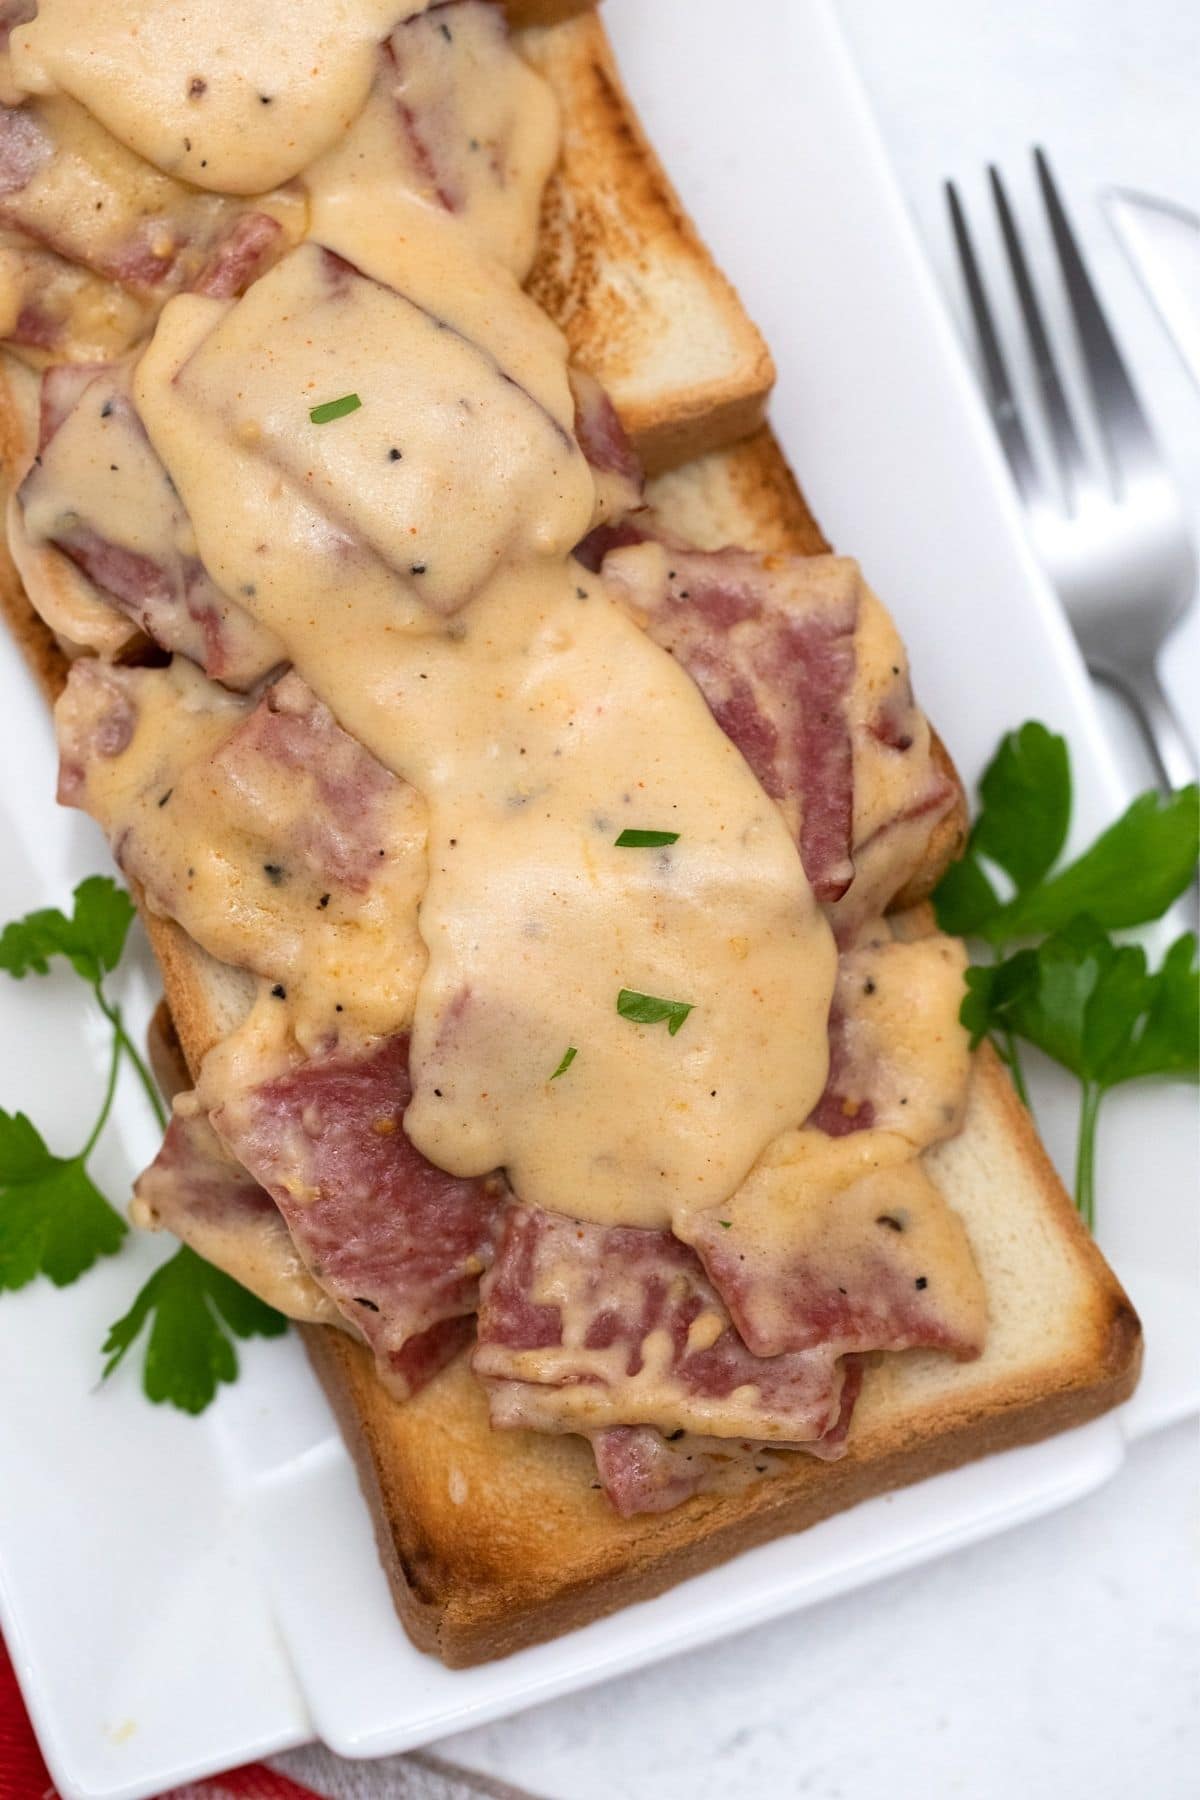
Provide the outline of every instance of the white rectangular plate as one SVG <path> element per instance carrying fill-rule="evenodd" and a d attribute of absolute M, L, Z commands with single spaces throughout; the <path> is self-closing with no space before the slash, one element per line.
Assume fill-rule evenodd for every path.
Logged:
<path fill-rule="evenodd" d="M 140 1241 L 64 1295 L 42 1283 L 0 1301 L 0 1619 L 57 1783 L 68 1800 L 143 1796 L 318 1734 L 344 1755 L 374 1755 L 411 1747 L 826 1597 L 1058 1506 L 1107 1479 L 1123 1457 L 1125 1433 L 1116 1418 L 871 1503 L 558 1641 L 482 1669 L 452 1674 L 411 1649 L 391 1610 L 352 1470 L 297 1342 L 247 1346 L 241 1379 L 199 1423 L 145 1404 L 131 1367 L 98 1394 L 99 1341 L 166 1246 Z M 1072 642 L 1026 551 L 1004 474 L 964 364 L 919 254 L 828 9 L 817 0 L 744 0 L 733 20 L 725 0 L 610 0 L 605 11 L 629 85 L 687 203 L 767 333 L 781 368 L 774 420 L 831 537 L 857 551 L 909 639 L 923 698 L 970 779 L 1006 728 L 1032 715 L 1068 732 L 1079 778 L 1078 831 L 1090 832 L 1124 800 Z M 1150 1348 L 1147 1379 L 1125 1432 L 1179 1417 L 1195 1400 L 1190 1304 L 1192 1163 L 1185 1097 L 1167 1092 L 1130 1095 L 1105 1124 L 1101 1237 L 1145 1315 Z M 1 918 L 67 895 L 75 879 L 107 864 L 92 827 L 50 806 L 55 766 L 48 722 L 14 654 L 0 645 L 3 752 Z M 55 1148 L 71 1148 L 100 1084 L 101 1043 L 70 980 L 57 978 L 1 988 L 0 1101 L 29 1109 Z M 154 1147 L 140 1096 L 127 1088 L 97 1173 L 116 1196 Z M 1052 1147 L 1065 1153 L 1072 1132 L 1069 1093 L 1049 1079 L 1038 1102 Z M 154 978 L 144 966 L 125 981 L 131 1014 L 146 1016 Z"/>

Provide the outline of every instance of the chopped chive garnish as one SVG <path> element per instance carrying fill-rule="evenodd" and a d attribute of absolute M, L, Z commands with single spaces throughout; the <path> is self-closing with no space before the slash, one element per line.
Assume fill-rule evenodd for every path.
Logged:
<path fill-rule="evenodd" d="M 333 400 L 322 403 L 311 409 L 309 415 L 312 424 L 325 424 L 358 410 L 362 403 L 357 393 L 350 393 Z"/>
<path fill-rule="evenodd" d="M 631 990 L 621 989 L 617 999 L 617 1010 L 621 1016 L 633 1022 L 648 1024 L 666 1022 L 670 1036 L 676 1035 L 693 1009 L 693 1004 L 651 996 Z"/>
<path fill-rule="evenodd" d="M 654 830 L 628 829 L 622 831 L 615 841 L 615 847 L 634 847 L 638 848 L 667 846 L 675 843 L 679 837 L 679 832 Z"/>
<path fill-rule="evenodd" d="M 717 1221 L 720 1226 L 725 1229 L 732 1229 L 732 1220 L 721 1219 Z"/>
<path fill-rule="evenodd" d="M 578 1053 L 576 1047 L 570 1046 L 565 1052 L 559 1064 L 549 1079 L 553 1081 L 565 1073 L 575 1059 Z"/>

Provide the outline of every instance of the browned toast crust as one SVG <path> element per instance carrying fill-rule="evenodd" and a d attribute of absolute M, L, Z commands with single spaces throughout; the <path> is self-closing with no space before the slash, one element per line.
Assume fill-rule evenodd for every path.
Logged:
<path fill-rule="evenodd" d="M 595 16 L 581 18 L 562 30 L 526 33 L 520 41 L 521 52 L 570 103 L 564 112 L 562 165 L 546 187 L 539 251 L 528 284 L 531 294 L 565 332 L 574 359 L 604 382 L 648 472 L 670 468 L 752 433 L 762 422 L 775 372 L 770 352 L 694 228 L 645 135 L 619 78 L 603 26 Z M 699 348 L 710 342 L 721 346 L 714 360 Z"/>
<path fill-rule="evenodd" d="M 895 1373 L 902 1356 L 870 1370 L 848 1452 L 837 1464 L 797 1455 L 786 1473 L 731 1493 L 702 1495 L 663 1515 L 622 1520 L 599 1491 L 589 1449 L 579 1438 L 491 1432 L 484 1393 L 461 1358 L 405 1406 L 388 1397 L 364 1348 L 327 1326 L 300 1329 L 356 1459 L 400 1617 L 415 1642 L 455 1667 L 478 1663 L 549 1638 L 665 1588 L 769 1538 L 806 1527 L 871 1496 L 1086 1420 L 1125 1398 L 1137 1381 L 1141 1343 L 1137 1317 L 1070 1204 L 1001 1066 L 986 1049 L 977 1061 L 967 1133 L 1004 1150 L 998 1178 L 1017 1180 L 1055 1254 L 1072 1310 L 1053 1356 L 1001 1365 L 989 1383 L 943 1380 L 927 1390 Z M 625 420 L 653 472 L 749 432 L 755 434 L 686 475 L 702 501 L 709 473 L 748 548 L 809 555 L 829 548 L 771 432 L 758 426 L 772 371 L 769 356 L 700 243 L 625 102 L 599 24 L 582 18 L 557 45 L 533 31 L 523 47 L 535 62 L 564 57 L 579 111 L 566 125 L 570 182 L 550 197 L 533 291 L 565 328 L 579 361 L 612 382 Z M 608 280 L 607 265 L 622 246 L 587 218 L 587 197 L 600 193 L 587 154 L 587 111 L 609 147 L 603 180 L 617 183 L 637 233 L 625 248 L 632 264 L 658 236 L 682 250 L 744 350 L 727 394 L 680 385 L 667 404 L 619 391 L 623 333 L 636 323 Z M 192 1075 L 223 1028 L 215 969 L 181 929 L 141 908 L 162 971 L 174 1029 Z M 68 660 L 26 599 L 7 552 L 0 552 L 0 607 L 45 695 L 53 701 L 65 681 Z M 958 808 L 932 834 L 922 870 L 900 898 L 907 906 L 930 891 L 964 838 L 966 812 L 960 784 Z M 0 461 L 11 473 L 21 462 L 16 417 L 0 390 Z M 534 23 L 576 11 L 574 0 L 516 0 Z"/>
<path fill-rule="evenodd" d="M 974 1104 L 999 1117 L 1041 1191 L 1050 1226 L 1068 1237 L 1092 1278 L 1091 1300 L 1075 1326 L 1075 1354 L 1025 1380 L 999 1385 L 986 1406 L 973 1394 L 957 1397 L 953 1386 L 915 1412 L 864 1408 L 843 1460 L 831 1464 L 797 1453 L 788 1472 L 725 1495 L 699 1495 L 667 1514 L 621 1519 L 598 1490 L 589 1450 L 581 1439 L 490 1430 L 484 1393 L 461 1360 L 408 1404 L 395 1403 L 375 1379 L 370 1354 L 342 1334 L 320 1326 L 299 1328 L 354 1456 L 397 1609 L 413 1641 L 453 1667 L 468 1666 L 522 1649 L 648 1597 L 768 1539 L 812 1525 L 868 1498 L 1088 1421 L 1128 1397 L 1136 1384 L 1141 1360 L 1141 1328 L 1131 1305 L 1075 1213 L 1000 1063 L 985 1049 L 976 1064 Z"/>

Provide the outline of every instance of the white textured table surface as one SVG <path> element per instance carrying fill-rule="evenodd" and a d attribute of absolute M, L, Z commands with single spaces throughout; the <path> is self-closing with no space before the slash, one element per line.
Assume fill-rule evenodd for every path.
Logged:
<path fill-rule="evenodd" d="M 1013 1800 L 1116 1800 L 1132 1793 L 1167 1800 L 1200 1792 L 1200 1624 L 1196 1513 L 1200 1447 L 1190 1425 L 1138 1444 L 1111 1485 L 1073 1508 L 926 1568 L 656 1669 L 446 1742 L 444 1754 L 558 1800 L 683 1800 L 720 1792 L 728 1800 L 804 1795 L 817 1800 Z M 1035 222 L 1027 149 L 1039 140 L 1050 150 L 1111 314 L 1200 527 L 1200 403 L 1101 217 L 1096 196 L 1110 182 L 1138 187 L 1200 207 L 1194 121 L 1200 113 L 1200 27 L 1194 0 L 1006 0 L 841 0 L 840 9 L 899 176 L 940 277 L 954 283 L 939 184 L 946 174 L 962 179 L 982 220 L 984 162 L 1001 162 L 1027 221 Z M 1171 645 L 1166 675 L 1179 703 L 1200 718 L 1200 617 Z"/>

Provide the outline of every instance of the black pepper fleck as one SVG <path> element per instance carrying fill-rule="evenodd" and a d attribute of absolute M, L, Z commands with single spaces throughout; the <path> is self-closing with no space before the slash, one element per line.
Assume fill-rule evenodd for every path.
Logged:
<path fill-rule="evenodd" d="M 110 400 L 105 402 L 100 411 L 100 418 L 105 419 L 111 417 L 114 409 L 112 401 Z"/>
<path fill-rule="evenodd" d="M 166 805 L 172 796 L 173 788 L 169 788 L 161 795 L 157 803 L 160 808 Z"/>
<path fill-rule="evenodd" d="M 394 463 L 402 459 L 402 451 L 398 448 L 394 446 L 389 448 L 388 455 L 388 460 Z"/>
<path fill-rule="evenodd" d="M 924 1275 L 915 1279 L 915 1287 L 919 1290 L 924 1290 L 928 1285 L 928 1279 Z"/>
<path fill-rule="evenodd" d="M 450 27 L 444 22 L 439 25 L 440 32 L 445 41 L 452 42 L 452 33 Z"/>
<path fill-rule="evenodd" d="M 274 863 L 263 863 L 263 871 L 272 885 L 278 886 L 282 885 L 285 875 L 282 865 Z"/>
<path fill-rule="evenodd" d="M 576 597 L 581 600 L 585 600 L 589 597 L 588 592 L 586 589 L 577 586 L 576 591 Z"/>
<path fill-rule="evenodd" d="M 864 983 L 863 989 L 863 993 L 868 996 L 873 995 L 876 991 L 876 984 L 873 979 L 868 978 Z"/>
<path fill-rule="evenodd" d="M 410 565 L 410 573 L 415 576 L 423 575 L 426 571 L 427 565 L 423 563 Z"/>
<path fill-rule="evenodd" d="M 325 909 L 329 904 L 331 897 L 330 893 L 325 893 L 318 899 L 318 909 Z"/>
<path fill-rule="evenodd" d="M 198 76 L 192 76 L 187 89 L 188 97 L 194 99 L 201 97 L 207 90 L 207 81 Z"/>
<path fill-rule="evenodd" d="M 876 1218 L 875 1223 L 899 1233 L 903 1232 L 903 1223 L 893 1215 L 883 1214 Z"/>
<path fill-rule="evenodd" d="M 259 96 L 260 104 L 266 106 L 272 103 L 273 96 L 260 94 Z"/>
<path fill-rule="evenodd" d="M 341 1013 L 345 1010 L 341 1003 L 335 1003 L 335 1010 L 337 1013 Z"/>
<path fill-rule="evenodd" d="M 436 1097 L 443 1097 L 441 1088 L 436 1088 L 433 1090 Z"/>
<path fill-rule="evenodd" d="M 277 982 L 271 989 L 272 996 L 282 1000 L 286 998 L 286 990 L 283 984 Z"/>

